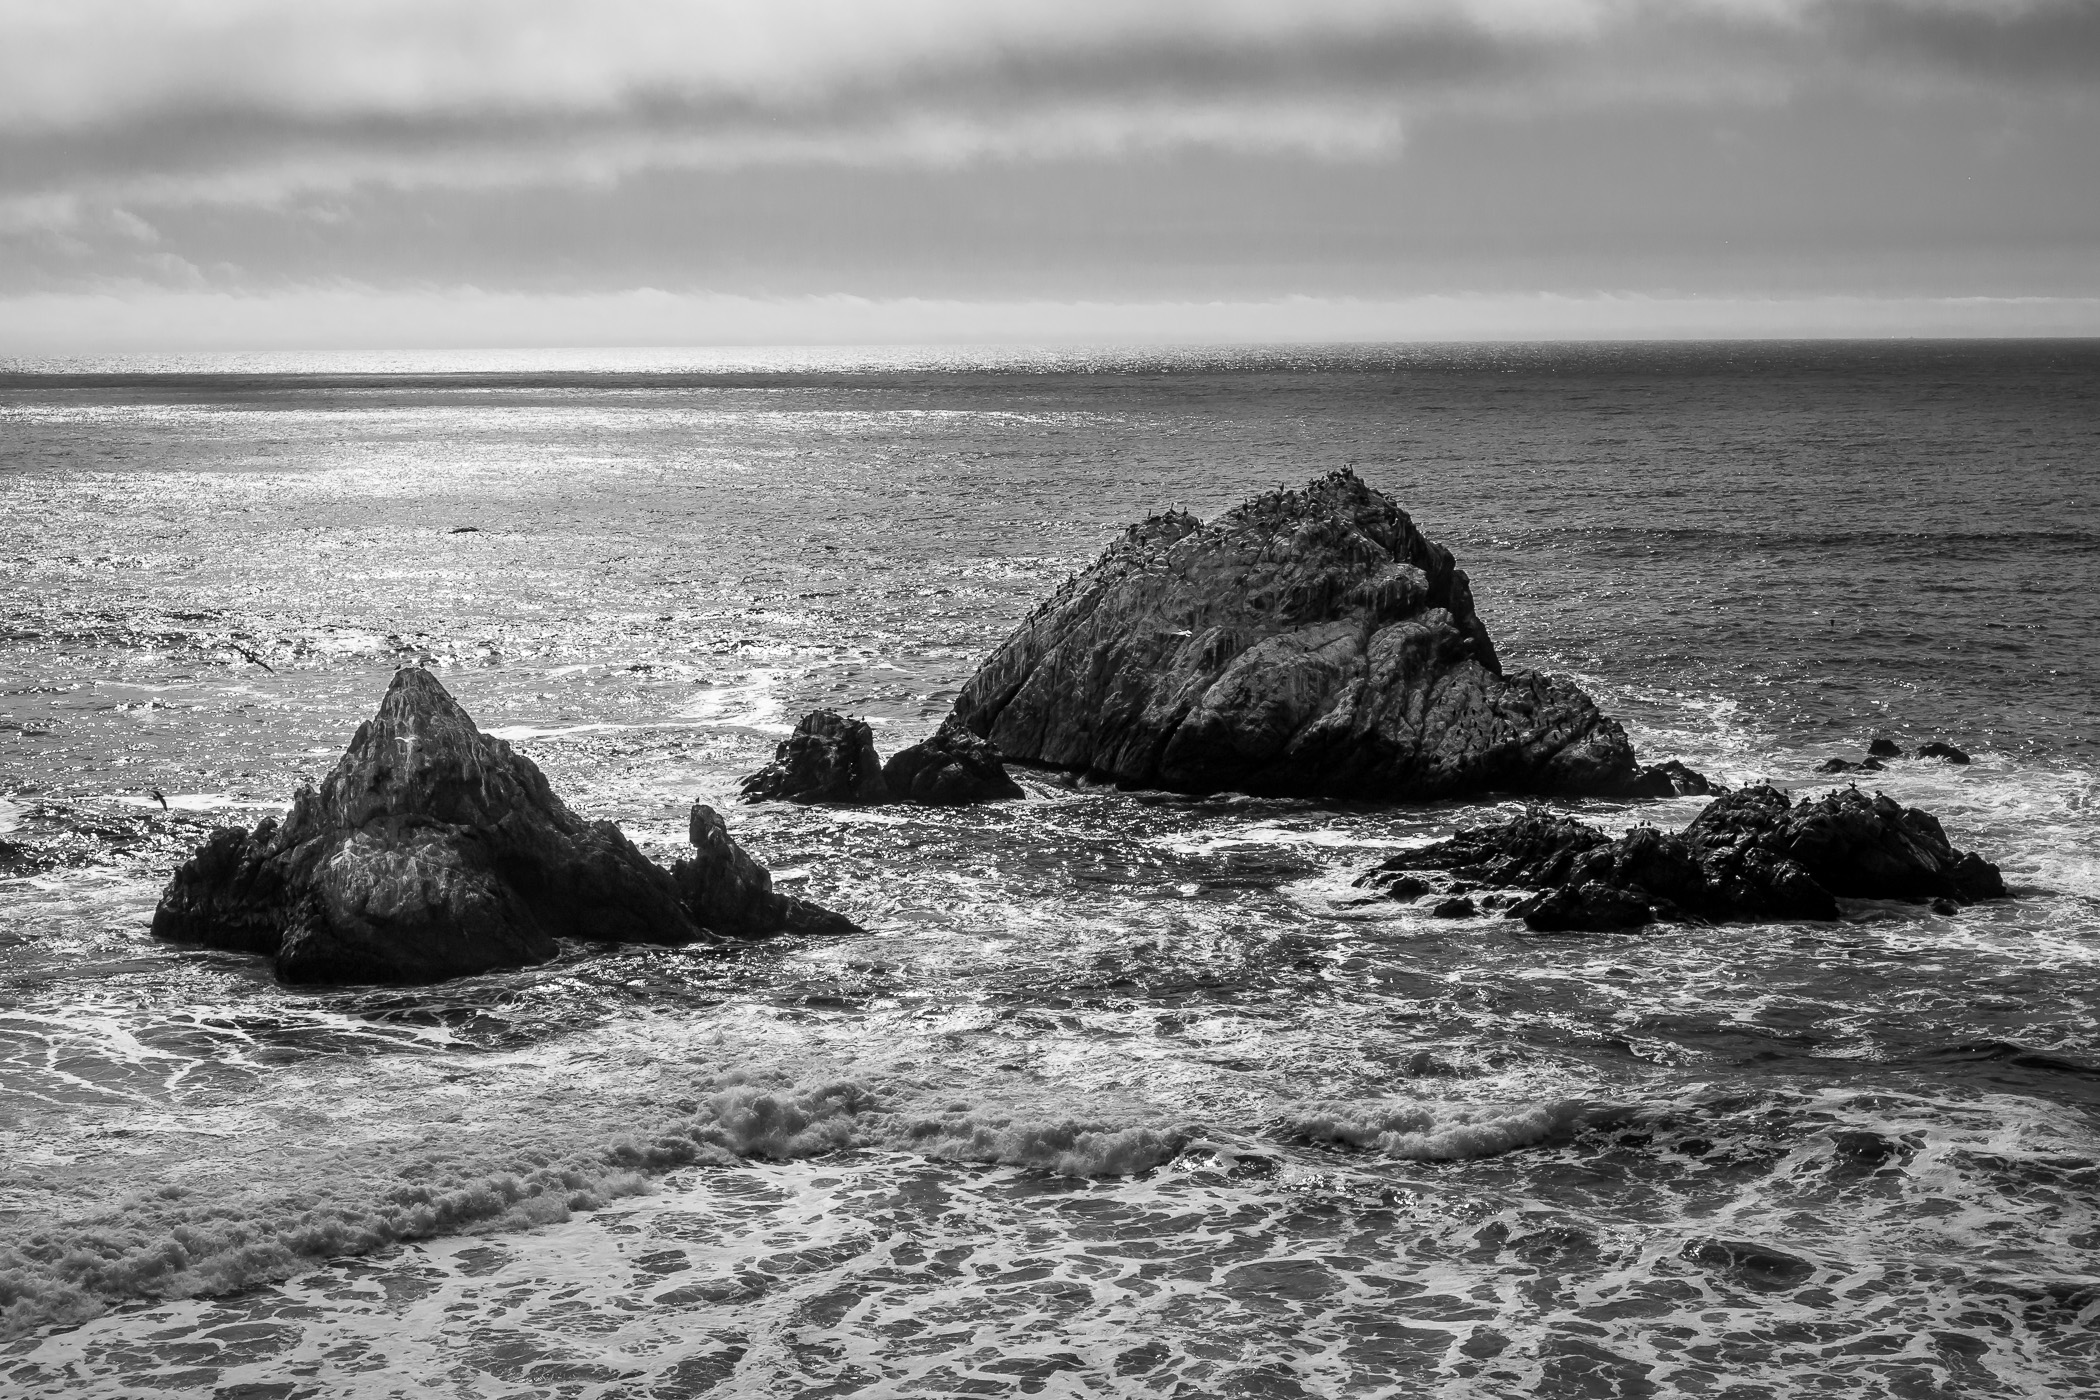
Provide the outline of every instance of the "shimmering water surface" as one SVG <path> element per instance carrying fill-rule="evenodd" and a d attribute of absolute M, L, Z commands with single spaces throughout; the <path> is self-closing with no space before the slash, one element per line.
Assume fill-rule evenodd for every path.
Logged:
<path fill-rule="evenodd" d="M 1084 355 L 934 353 L 136 368 L 0 373 L 0 1394 L 84 1396 L 1371 1395 L 2042 1396 L 2100 1390 L 2100 640 L 2100 345 L 1589 347 Z M 1629 726 L 1643 755 L 1816 792 L 1815 764 L 1881 735 L 1961 744 L 1973 766 L 1902 760 L 1872 780 L 2003 865 L 2016 898 L 1945 917 L 1905 905 L 1848 904 L 1844 922 L 1564 939 L 1359 897 L 1349 880 L 1383 854 L 1504 804 L 1393 808 L 1115 793 L 1023 774 L 1029 801 L 962 811 L 734 808 L 732 829 L 796 888 L 867 925 L 868 937 L 715 950 L 572 948 L 554 965 L 424 989 L 286 990 L 252 959 L 153 944 L 145 928 L 168 871 L 214 823 L 253 820 L 325 770 L 401 664 L 430 665 L 477 719 L 539 762 L 568 801 L 670 858 L 693 799 L 721 804 L 808 708 L 867 714 L 888 752 L 930 731 L 982 654 L 1129 521 L 1173 504 L 1204 514 L 1349 462 L 1458 554 L 1506 662 L 1575 672 Z M 1606 826 L 1689 821 L 1698 801 L 1572 805 Z"/>

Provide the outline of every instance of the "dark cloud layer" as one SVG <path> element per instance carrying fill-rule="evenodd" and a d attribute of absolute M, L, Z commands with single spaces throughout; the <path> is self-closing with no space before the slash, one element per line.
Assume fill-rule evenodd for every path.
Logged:
<path fill-rule="evenodd" d="M 118 288 L 485 287 L 572 294 L 649 287 L 758 296 L 1350 296 L 1522 290 L 2091 296 L 2100 237 L 2100 2 L 2072 0 L 1083 0 L 701 3 L 433 0 L 205 0 L 149 8 L 106 0 L 0 0 L 0 296 Z"/>
<path fill-rule="evenodd" d="M 1618 104 L 1784 103 L 1818 87 L 1982 88 L 2018 101 L 2100 78 L 2100 6 L 2084 0 L 1825 0 L 1821 3 L 1570 3 L 1281 5 L 1261 24 L 1233 6 L 1187 9 L 1183 25 L 1131 24 L 1083 7 L 1019 7 L 1039 22 L 972 27 L 961 8 L 902 6 L 955 24 L 934 37 L 872 25 L 864 49 L 797 60 L 795 24 L 817 22 L 807 10 L 778 10 L 778 32 L 744 56 L 708 57 L 705 26 L 663 23 L 606 43 L 601 28 L 647 10 L 523 4 L 515 13 L 548 30 L 529 63 L 504 50 L 480 58 L 447 34 L 447 4 L 412 12 L 315 6 L 316 30 L 341 27 L 340 61 L 332 64 L 291 31 L 256 38 L 246 61 L 200 74 L 182 66 L 192 47 L 165 41 L 166 65 L 150 51 L 211 10 L 136 11 L 64 104 L 35 110 L 36 34 L 7 47 L 17 101 L 0 128 L 0 198 L 61 215 L 69 199 L 269 201 L 297 191 L 367 184 L 456 185 L 599 180 L 654 166 L 726 168 L 758 164 L 941 165 L 988 159 L 1100 157 L 1191 147 L 1365 159 L 1391 150 L 1408 120 L 1449 110 L 1549 112 Z M 571 71 L 545 57 L 568 37 L 582 53 Z M 413 44 L 418 12 L 432 39 L 426 55 Z M 479 23 L 510 8 L 479 6 Z"/>

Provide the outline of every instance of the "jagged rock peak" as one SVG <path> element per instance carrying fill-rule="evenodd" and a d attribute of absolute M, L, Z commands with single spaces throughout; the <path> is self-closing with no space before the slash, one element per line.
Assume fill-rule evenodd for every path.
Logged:
<path fill-rule="evenodd" d="M 1036 609 L 982 666 L 957 698 L 955 717 L 1011 760 L 1085 772 L 1135 787 L 1407 800 L 1483 790 L 1614 792 L 1635 776 L 1634 753 L 1623 731 L 1568 679 L 1525 671 L 1506 673 L 1474 605 L 1468 579 L 1446 548 L 1424 537 L 1401 507 L 1345 468 L 1297 488 L 1260 495 L 1206 524 L 1178 511 L 1143 520 Z"/>

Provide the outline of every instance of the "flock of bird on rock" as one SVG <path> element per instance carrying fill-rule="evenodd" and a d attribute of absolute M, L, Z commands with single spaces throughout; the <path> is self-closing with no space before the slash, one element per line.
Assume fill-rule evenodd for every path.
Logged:
<path fill-rule="evenodd" d="M 1206 525 L 1180 512 L 1148 518 L 1040 605 L 975 673 L 934 735 L 882 762 L 869 724 L 824 710 L 809 714 L 742 788 L 745 801 L 964 804 L 1026 797 L 1005 762 L 1126 788 L 1396 803 L 1486 793 L 1630 799 L 1701 795 L 1716 797 L 1681 834 L 1639 825 L 1620 838 L 1542 808 L 1395 856 L 1357 882 L 1378 897 L 1419 900 L 1444 917 L 1499 910 L 1539 932 L 1609 931 L 1661 921 L 1835 919 L 1840 898 L 1928 901 L 1943 912 L 2006 893 L 1995 866 L 1952 847 L 1931 815 L 1852 788 L 1799 804 L 1771 785 L 1730 792 L 1677 761 L 1641 767 L 1624 730 L 1567 677 L 1502 668 L 1462 570 L 1395 503 L 1346 470 L 1251 500 Z M 157 936 L 268 956 L 291 982 L 425 982 L 550 959 L 562 938 L 649 943 L 859 931 L 843 916 L 780 893 L 710 806 L 691 809 L 690 853 L 667 870 L 646 858 L 613 823 L 576 817 L 530 761 L 479 729 L 428 670 L 402 670 L 320 789 L 302 788 L 284 819 L 217 831 L 174 875 L 153 918 Z M 1835 759 L 1824 771 L 1872 770 L 1901 751 L 1879 739 L 1863 765 Z M 1925 745 L 1917 756 L 1968 763 L 1952 745 Z"/>

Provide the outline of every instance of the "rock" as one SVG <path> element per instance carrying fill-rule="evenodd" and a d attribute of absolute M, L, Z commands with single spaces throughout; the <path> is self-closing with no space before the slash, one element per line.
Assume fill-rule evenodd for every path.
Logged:
<path fill-rule="evenodd" d="M 1833 757 L 1818 765 L 1814 771 L 1824 774 L 1833 774 L 1860 770 L 1865 766 L 1842 758 Z"/>
<path fill-rule="evenodd" d="M 853 933 L 861 930 L 848 919 L 829 910 L 774 891 L 771 873 L 745 852 L 728 833 L 726 822 L 712 807 L 695 802 L 689 817 L 689 839 L 695 854 L 675 862 L 671 872 L 688 911 L 698 924 L 716 933 L 741 939 L 781 933 Z"/>
<path fill-rule="evenodd" d="M 883 765 L 882 778 L 892 798 L 934 805 L 958 805 L 1021 798 L 1027 795 L 1006 771 L 998 749 L 990 742 L 969 731 L 951 714 L 932 737 L 893 756 Z"/>
<path fill-rule="evenodd" d="M 1904 750 L 1894 741 L 1885 737 L 1877 737 L 1870 742 L 1867 753 L 1870 758 L 1894 758 L 1904 756 Z"/>
<path fill-rule="evenodd" d="M 1954 900 L 1944 897 L 1933 899 L 1930 906 L 1932 913 L 1943 916 L 1952 916 L 1958 914 L 1961 906 Z"/>
<path fill-rule="evenodd" d="M 1396 504 L 1344 469 L 1299 489 L 1258 496 L 1206 525 L 1181 512 L 1146 519 L 1037 608 L 966 683 L 953 711 L 963 727 L 994 742 L 1008 760 L 1083 772 L 1135 787 L 1394 800 L 1491 790 L 1609 794 L 1636 776 L 1635 754 L 1623 730 L 1568 678 L 1503 668 L 1450 551 L 1426 539 Z"/>
<path fill-rule="evenodd" d="M 646 859 L 611 822 L 579 819 L 554 795 L 536 766 L 478 728 L 428 671 L 398 671 L 374 719 L 362 725 L 321 789 L 301 789 L 286 820 L 216 831 L 172 877 L 152 921 L 156 936 L 275 958 L 278 974 L 290 982 L 422 982 L 545 961 L 563 938 L 677 945 L 702 936 L 703 927 L 730 936 L 854 930 L 841 916 L 771 892 L 769 875 L 731 840 L 719 817 L 703 806 L 693 814 L 694 856 L 667 873 Z"/>
<path fill-rule="evenodd" d="M 153 917 L 156 936 L 275 957 L 279 975 L 290 982 L 420 982 L 542 961 L 554 954 L 558 937 L 673 944 L 700 936 L 671 876 L 645 859 L 612 822 L 580 820 L 553 794 L 536 766 L 479 730 L 429 671 L 398 671 L 374 719 L 363 724 L 320 790 L 303 788 L 283 823 L 265 819 L 252 831 L 221 829 L 174 874 Z"/>
<path fill-rule="evenodd" d="M 1822 885 L 1838 897 L 1918 900 L 1947 896 L 1964 903 L 2005 896 L 2006 891 L 1996 867 L 1952 848 L 1936 818 L 1917 808 L 1905 808 L 1879 792 L 1871 797 L 1852 787 L 1791 809 L 1774 839 Z"/>
<path fill-rule="evenodd" d="M 1972 760 L 1968 754 L 1952 744 L 1942 741 L 1934 741 L 1921 746 L 1917 751 L 1917 756 L 1923 758 L 1938 758 L 1955 765 L 1969 765 Z"/>
<path fill-rule="evenodd" d="M 1608 932 L 1644 926 L 1653 920 L 1653 912 L 1648 903 L 1634 895 L 1597 882 L 1587 882 L 1578 886 L 1563 886 L 1538 894 L 1511 907 L 1508 916 L 1521 919 L 1536 932 Z"/>
<path fill-rule="evenodd" d="M 1437 868 L 1480 882 L 1544 891 L 1508 911 L 1542 932 L 1635 927 L 1659 918 L 1693 917 L 1716 920 L 1817 920 L 1837 917 L 1837 897 L 1970 902 L 2006 894 L 1998 869 L 1975 854 L 1956 851 L 1930 814 L 1853 788 L 1797 805 L 1776 788 L 1760 786 L 1725 795 L 1710 804 L 1681 834 L 1637 826 L 1616 841 L 1581 822 L 1535 810 L 1495 825 L 1463 829 L 1445 842 L 1398 853 L 1355 883 L 1381 889 L 1419 878 L 1405 872 Z"/>
<path fill-rule="evenodd" d="M 1358 887 L 1391 888 L 1397 896 L 1425 893 L 1429 887 L 1418 879 L 1400 873 L 1423 870 L 1446 870 L 1487 885 L 1539 887 L 1563 883 L 1578 856 L 1611 842 L 1606 833 L 1570 818 L 1533 810 L 1505 823 L 1463 828 L 1447 841 L 1399 852 L 1354 882 Z"/>
<path fill-rule="evenodd" d="M 785 800 L 807 803 L 874 804 L 888 800 L 889 794 L 869 723 L 822 710 L 809 713 L 777 747 L 773 762 L 742 780 L 742 801 Z"/>
<path fill-rule="evenodd" d="M 1479 911 L 1471 898 L 1462 895 L 1442 900 L 1432 906 L 1430 912 L 1434 917 L 1447 919 L 1472 917 Z"/>
<path fill-rule="evenodd" d="M 1624 798 L 1663 798 L 1688 795 L 1711 796 L 1727 792 L 1727 788 L 1677 760 L 1669 760 L 1662 764 L 1642 766 L 1622 781 L 1597 795 Z"/>

